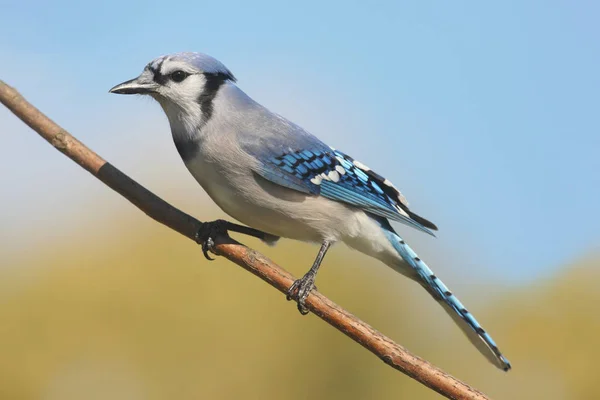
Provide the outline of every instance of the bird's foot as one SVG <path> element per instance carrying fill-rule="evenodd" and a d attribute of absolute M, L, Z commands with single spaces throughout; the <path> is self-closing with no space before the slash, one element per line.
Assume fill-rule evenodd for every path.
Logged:
<path fill-rule="evenodd" d="M 224 220 L 217 220 L 203 223 L 200 228 L 196 234 L 195 239 L 196 242 L 201 245 L 204 256 L 210 261 L 215 260 L 209 256 L 208 251 L 214 251 L 215 241 L 216 237 L 220 235 L 228 235 L 227 226 L 228 226 L 228 222 Z"/>
<path fill-rule="evenodd" d="M 305 305 L 305 301 L 308 296 L 313 289 L 317 289 L 314 283 L 315 279 L 315 275 L 309 271 L 308 273 L 304 275 L 301 279 L 296 280 L 288 290 L 286 298 L 288 301 L 293 300 L 297 300 L 297 307 L 299 311 L 303 316 L 309 313 L 309 311 Z"/>

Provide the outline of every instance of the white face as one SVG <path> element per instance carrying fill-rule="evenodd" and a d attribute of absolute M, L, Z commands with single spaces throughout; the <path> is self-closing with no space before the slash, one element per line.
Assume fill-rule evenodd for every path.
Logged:
<path fill-rule="evenodd" d="M 228 71 L 222 67 L 227 73 L 220 72 L 207 74 L 196 65 L 183 59 L 166 56 L 157 59 L 148 64 L 140 76 L 113 87 L 110 92 L 120 94 L 142 94 L 149 95 L 159 102 L 169 119 L 173 131 L 190 133 L 195 131 L 210 118 L 213 110 L 212 101 L 220 85 L 226 80 L 233 79 Z M 219 77 L 214 83 L 212 79 L 213 75 Z"/>
<path fill-rule="evenodd" d="M 147 66 L 142 74 L 138 79 L 152 81 L 155 89 L 147 93 L 159 102 L 167 116 L 173 129 L 180 131 L 193 131 L 203 121 L 202 109 L 198 99 L 204 92 L 207 79 L 202 72 L 185 62 L 166 59 L 167 60 L 152 63 Z"/>
<path fill-rule="evenodd" d="M 142 75 L 147 75 L 148 79 L 153 81 L 158 84 L 154 92 L 150 93 L 156 100 L 162 103 L 166 101 L 182 108 L 188 110 L 192 107 L 199 107 L 198 102 L 198 98 L 204 91 L 206 80 L 205 76 L 199 71 L 187 63 L 180 61 L 167 60 L 156 65 L 150 64 L 144 71 Z"/>

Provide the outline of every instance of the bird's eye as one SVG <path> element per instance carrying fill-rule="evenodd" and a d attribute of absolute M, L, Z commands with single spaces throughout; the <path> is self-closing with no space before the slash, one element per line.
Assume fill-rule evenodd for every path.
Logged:
<path fill-rule="evenodd" d="M 189 75 L 189 74 L 181 70 L 176 70 L 170 74 L 170 77 L 173 81 L 178 83 L 181 82 L 186 79 Z"/>

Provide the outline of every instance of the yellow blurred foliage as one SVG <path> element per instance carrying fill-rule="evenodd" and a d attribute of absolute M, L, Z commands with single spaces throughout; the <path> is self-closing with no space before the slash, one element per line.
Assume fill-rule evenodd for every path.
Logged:
<path fill-rule="evenodd" d="M 134 216 L 106 217 L 111 221 L 92 229 L 80 226 L 72 229 L 70 240 L 52 240 L 50 232 L 40 233 L 48 242 L 9 262 L 0 260 L 0 399 L 6 399 L 280 399 L 380 399 L 405 398 L 434 399 L 440 396 L 388 367 L 370 353 L 312 315 L 302 317 L 284 296 L 242 269 L 222 259 L 208 263 L 196 245 L 136 212 Z M 590 399 L 600 397 L 595 380 L 600 349 L 597 340 L 600 327 L 597 259 L 587 261 L 535 286 L 509 289 L 494 299 L 493 306 L 470 307 L 515 366 L 507 375 L 497 370 L 480 356 L 422 289 L 377 262 L 340 246 L 328 255 L 317 283 L 323 293 L 412 351 L 496 398 Z M 273 249 L 247 238 L 240 238 L 299 276 L 310 267 L 317 247 L 285 240 Z"/>

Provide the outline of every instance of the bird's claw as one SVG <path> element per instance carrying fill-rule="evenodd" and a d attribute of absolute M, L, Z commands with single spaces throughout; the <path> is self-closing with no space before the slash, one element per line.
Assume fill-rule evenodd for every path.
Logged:
<path fill-rule="evenodd" d="M 214 252 L 214 248 L 215 244 L 214 239 L 219 235 L 227 235 L 227 231 L 226 226 L 227 222 L 223 220 L 216 220 L 210 222 L 202 223 L 200 228 L 196 234 L 195 239 L 196 242 L 201 245 L 202 251 L 206 259 L 207 259 L 213 262 L 214 258 L 210 257 L 208 253 L 209 251 Z"/>
<path fill-rule="evenodd" d="M 312 273 L 308 273 L 300 279 L 296 280 L 288 290 L 287 293 L 286 298 L 288 301 L 293 300 L 297 300 L 297 307 L 299 311 L 303 316 L 309 313 L 309 311 L 305 305 L 305 301 L 308 296 L 313 289 L 317 289 L 314 283 L 315 277 Z"/>
<path fill-rule="evenodd" d="M 212 261 L 215 259 L 211 257 L 210 257 L 208 253 L 208 251 L 213 251 L 214 247 L 214 242 L 212 238 L 213 237 L 208 237 L 202 244 L 202 251 L 206 259 L 210 260 L 208 261 Z"/>

